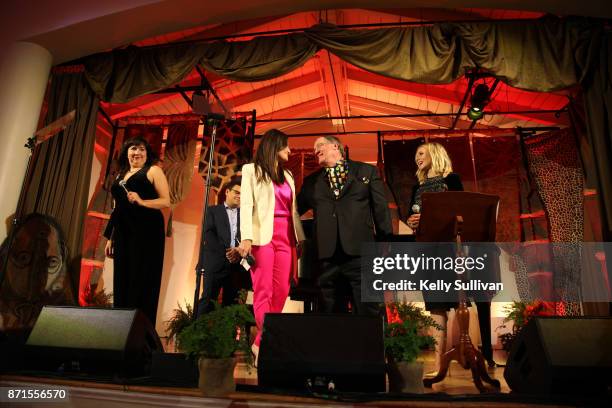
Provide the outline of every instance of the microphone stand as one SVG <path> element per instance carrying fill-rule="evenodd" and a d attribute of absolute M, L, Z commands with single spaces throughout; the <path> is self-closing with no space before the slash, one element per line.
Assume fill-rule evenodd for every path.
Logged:
<path fill-rule="evenodd" d="M 203 262 L 204 258 L 203 249 L 206 237 L 206 219 L 209 200 L 209 194 L 211 186 L 212 169 L 214 158 L 214 152 L 216 141 L 216 134 L 219 121 L 224 119 L 224 115 L 210 114 L 206 120 L 212 124 L 211 137 L 208 159 L 208 165 L 205 188 L 204 191 L 204 204 L 202 212 L 201 231 L 199 258 L 196 267 L 196 280 L 193 307 L 193 320 L 197 319 L 198 313 L 201 283 L 204 276 L 205 270 Z"/>

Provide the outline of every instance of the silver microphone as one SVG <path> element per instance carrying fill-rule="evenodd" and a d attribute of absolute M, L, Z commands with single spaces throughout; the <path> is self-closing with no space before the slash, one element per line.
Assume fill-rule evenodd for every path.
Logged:
<path fill-rule="evenodd" d="M 122 180 L 118 183 L 125 191 L 127 195 L 129 192 L 129 191 L 126 186 L 126 181 L 124 180 Z"/>
<path fill-rule="evenodd" d="M 416 214 L 420 213 L 420 206 L 418 204 L 414 204 L 411 208 L 413 212 L 414 213 L 418 213 Z"/>

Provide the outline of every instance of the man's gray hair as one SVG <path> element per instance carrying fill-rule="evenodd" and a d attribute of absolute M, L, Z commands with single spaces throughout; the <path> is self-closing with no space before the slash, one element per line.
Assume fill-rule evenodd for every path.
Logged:
<path fill-rule="evenodd" d="M 323 138 L 328 142 L 332 144 L 336 144 L 338 147 L 338 149 L 343 158 L 345 157 L 345 152 L 344 147 L 340 140 L 340 139 L 335 136 L 331 135 L 323 136 Z"/>

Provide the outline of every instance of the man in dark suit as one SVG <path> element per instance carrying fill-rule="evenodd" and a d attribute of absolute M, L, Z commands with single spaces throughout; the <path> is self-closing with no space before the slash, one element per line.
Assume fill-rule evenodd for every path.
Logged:
<path fill-rule="evenodd" d="M 329 312 L 343 309 L 335 304 L 342 285 L 348 282 L 352 293 L 353 313 L 365 315 L 373 315 L 378 313 L 377 303 L 361 303 L 361 243 L 383 239 L 392 234 L 392 227 L 383 183 L 376 168 L 368 164 L 345 159 L 343 146 L 337 137 L 327 136 L 316 139 L 314 147 L 315 154 L 322 169 L 312 174 L 305 179 L 298 197 L 298 211 L 302 214 L 310 209 L 314 210 L 315 233 L 319 258 L 322 269 L 319 281 L 323 299 L 322 311 Z"/>
<path fill-rule="evenodd" d="M 204 291 L 198 307 L 198 315 L 209 312 L 214 308 L 212 301 L 217 299 L 222 288 L 222 305 L 224 306 L 236 303 L 239 289 L 250 287 L 250 276 L 239 263 L 241 258 L 236 247 L 240 241 L 240 215 L 239 211 L 240 199 L 240 179 L 236 178 L 227 183 L 221 193 L 225 195 L 224 203 L 208 208 L 206 218 L 205 229 L 205 242 L 203 246 L 204 280 Z"/>

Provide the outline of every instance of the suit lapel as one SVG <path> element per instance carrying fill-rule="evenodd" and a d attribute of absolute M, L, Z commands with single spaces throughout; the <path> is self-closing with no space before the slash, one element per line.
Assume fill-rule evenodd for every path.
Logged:
<path fill-rule="evenodd" d="M 238 244 L 241 240 L 240 229 L 240 208 L 238 208 L 237 213 L 237 224 L 236 239 L 238 242 Z M 231 230 L 230 232 L 230 241 L 231 239 Z M 232 244 L 233 243 L 230 243 L 230 247 Z"/>
<path fill-rule="evenodd" d="M 221 231 L 223 231 L 223 239 L 225 244 L 229 244 L 231 247 L 231 229 L 229 220 L 229 216 L 226 209 L 224 204 L 221 204 L 219 209 L 221 213 L 219 218 L 221 221 Z"/>
<path fill-rule="evenodd" d="M 324 191 L 323 195 L 327 195 L 329 199 L 335 200 L 335 197 L 329 185 L 329 181 L 325 170 L 324 167 L 317 179 L 317 188 L 318 188 Z"/>

